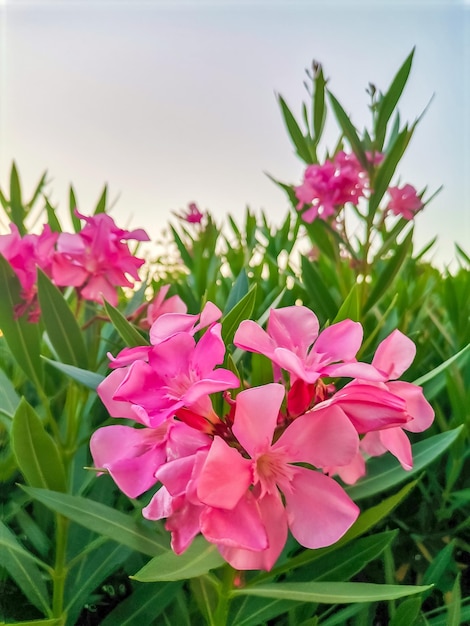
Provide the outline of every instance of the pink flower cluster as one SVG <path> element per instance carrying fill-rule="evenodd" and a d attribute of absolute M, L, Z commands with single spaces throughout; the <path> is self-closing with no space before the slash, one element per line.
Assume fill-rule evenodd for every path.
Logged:
<path fill-rule="evenodd" d="M 265 355 L 273 364 L 273 382 L 249 389 L 232 372 L 222 367 L 226 350 L 221 334 L 220 311 L 209 302 L 198 316 L 175 312 L 161 315 L 150 328 L 150 346 L 123 349 L 111 362 L 112 373 L 98 386 L 99 395 L 112 417 L 131 419 L 138 427 L 117 424 L 100 428 L 93 434 L 90 445 L 95 467 L 109 473 L 123 493 L 134 498 L 159 485 L 142 514 L 150 520 L 166 519 L 166 529 L 171 532 L 173 550 L 180 555 L 199 533 L 216 546 L 225 560 L 237 569 L 271 569 L 285 546 L 289 530 L 300 544 L 310 549 L 333 545 L 355 521 L 360 511 L 334 476 L 339 475 L 346 483 L 353 483 L 366 472 L 365 458 L 391 451 L 406 470 L 412 467 L 411 446 L 405 431 L 418 432 L 428 428 L 435 417 L 419 386 L 396 380 L 410 365 L 416 352 L 413 342 L 396 330 L 379 345 L 371 364 L 357 361 L 363 333 L 361 325 L 348 319 L 320 331 L 315 313 L 300 305 L 271 311 L 266 331 L 250 319 L 240 323 L 233 342 L 240 349 Z M 224 400 L 225 409 L 216 411 L 212 399 Z M 342 377 L 350 381 L 340 388 Z"/>
<path fill-rule="evenodd" d="M 411 184 L 407 184 L 402 187 L 389 187 L 388 192 L 390 199 L 387 208 L 390 211 L 394 214 L 402 217 L 407 220 L 410 220 L 414 218 L 415 213 L 422 209 L 424 205 L 415 188 Z"/>
<path fill-rule="evenodd" d="M 340 151 L 331 160 L 327 159 L 323 165 L 317 164 L 309 165 L 305 170 L 303 183 L 295 188 L 295 194 L 298 200 L 297 210 L 302 210 L 305 206 L 309 206 L 302 215 L 303 221 L 310 223 L 318 218 L 325 220 L 335 214 L 338 208 L 349 202 L 357 204 L 360 198 L 364 196 L 368 183 L 368 177 L 355 155 Z"/>
<path fill-rule="evenodd" d="M 309 224 L 318 218 L 325 220 L 335 216 L 339 210 L 347 203 L 357 205 L 360 199 L 369 193 L 369 175 L 357 158 L 354 153 L 347 153 L 340 151 L 331 159 L 327 159 L 322 165 L 318 164 L 309 165 L 305 170 L 304 179 L 301 185 L 294 187 L 296 197 L 299 201 L 296 207 L 298 211 L 302 211 L 302 219 Z M 413 185 L 407 184 L 402 187 L 389 187 L 388 192 L 390 200 L 387 206 L 388 211 L 409 220 L 424 206 Z M 365 153 L 370 165 L 380 165 L 384 158 L 382 153 Z"/>
<path fill-rule="evenodd" d="M 43 270 L 57 286 L 73 286 L 78 288 L 82 298 L 102 303 L 103 298 L 113 305 L 117 304 L 116 286 L 133 286 L 127 275 L 135 280 L 139 280 L 137 270 L 145 261 L 132 255 L 126 242 L 131 239 L 141 241 L 150 240 L 143 229 L 129 231 L 118 228 L 111 217 L 103 213 L 88 217 L 76 212 L 77 216 L 87 222 L 79 233 L 51 232 L 49 225 L 45 225 L 40 235 L 30 234 L 21 237 L 15 224 L 10 225 L 11 234 L 0 235 L 0 252 L 10 264 L 17 275 L 21 285 L 24 304 L 16 312 L 21 316 L 28 308 L 30 321 L 37 321 L 40 314 L 36 296 L 37 292 L 37 267 Z"/>
<path fill-rule="evenodd" d="M 15 313 L 18 317 L 28 312 L 29 320 L 35 323 L 39 317 L 39 309 L 37 303 L 37 266 L 50 276 L 52 272 L 52 266 L 55 246 L 58 234 L 51 231 L 49 225 L 45 225 L 41 234 L 27 234 L 22 237 L 16 225 L 11 222 L 10 227 L 10 234 L 0 235 L 0 253 L 9 263 L 16 274 L 21 286 L 21 296 L 23 303 L 15 308 Z"/>

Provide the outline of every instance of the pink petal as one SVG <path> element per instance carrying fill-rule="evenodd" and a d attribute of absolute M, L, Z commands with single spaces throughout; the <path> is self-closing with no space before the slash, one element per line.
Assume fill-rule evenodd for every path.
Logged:
<path fill-rule="evenodd" d="M 285 491 L 286 507 L 289 527 L 293 535 L 300 544 L 306 547 L 314 549 L 331 545 L 340 539 L 356 520 L 359 513 L 359 509 L 342 488 L 333 479 L 318 472 L 298 467 L 292 482 L 292 491 Z"/>
<path fill-rule="evenodd" d="M 390 428 L 392 429 L 387 429 L 380 432 L 380 437 L 383 444 L 399 461 L 404 470 L 411 470 L 413 466 L 412 451 L 410 442 L 407 436 L 401 428 Z"/>
<path fill-rule="evenodd" d="M 218 544 L 219 551 L 225 560 L 234 568 L 238 570 L 271 570 L 283 549 L 287 538 L 287 517 L 281 501 L 278 495 L 267 495 L 258 501 L 258 505 L 264 527 L 267 534 L 268 546 L 266 549 L 258 551 L 233 548 L 224 545 Z"/>
<path fill-rule="evenodd" d="M 200 519 L 202 533 L 208 541 L 220 545 L 252 550 L 264 550 L 269 546 L 266 533 L 256 501 L 249 490 L 245 495 L 238 502 L 234 508 L 229 510 L 217 508 L 205 508 Z"/>
<path fill-rule="evenodd" d="M 274 343 L 267 333 L 256 323 L 250 320 L 246 320 L 241 322 L 234 336 L 234 345 L 241 349 L 262 354 L 268 356 L 272 355 L 275 345 Z"/>
<path fill-rule="evenodd" d="M 311 411 L 297 418 L 292 422 L 273 446 L 273 450 L 279 448 L 285 448 L 290 462 L 300 462 L 309 463 L 317 467 L 324 467 L 330 465 L 347 465 L 352 461 L 358 452 L 359 438 L 356 430 L 346 415 L 339 407 L 331 406 L 315 411 Z"/>
<path fill-rule="evenodd" d="M 399 397 L 404 399 L 406 403 L 406 411 L 413 418 L 402 427 L 411 432 L 421 432 L 430 427 L 434 419 L 434 410 L 424 396 L 422 388 L 414 384 L 403 381 L 395 381 L 387 383 L 387 388 L 393 393 Z"/>
<path fill-rule="evenodd" d="M 318 320 L 315 314 L 309 309 L 303 306 L 291 306 L 283 308 L 271 310 L 267 329 L 268 333 L 278 346 L 286 348 L 299 355 L 304 356 L 317 337 L 319 328 Z"/>
<path fill-rule="evenodd" d="M 248 489 L 252 481 L 251 461 L 242 457 L 236 449 L 228 446 L 220 437 L 215 436 L 197 484 L 197 493 L 200 500 L 207 505 L 227 509 L 233 509 Z"/>
<path fill-rule="evenodd" d="M 111 416 L 117 418 L 125 418 L 135 420 L 136 416 L 132 408 L 132 404 L 127 401 L 122 401 L 114 400 L 113 396 L 127 375 L 127 369 L 122 368 L 113 371 L 97 386 L 97 393 Z"/>
<path fill-rule="evenodd" d="M 203 396 L 222 391 L 239 387 L 240 382 L 233 372 L 231 372 L 222 368 L 217 368 L 210 374 L 208 378 L 193 383 L 191 387 L 182 395 L 182 399 L 187 406 L 191 406 L 198 402 Z"/>
<path fill-rule="evenodd" d="M 161 429 L 161 432 L 148 429 L 136 429 L 125 426 L 115 425 L 101 428 L 94 432 L 90 441 L 90 447 L 95 466 L 107 469 L 118 486 L 125 494 L 132 498 L 139 496 L 156 483 L 155 472 L 165 460 L 166 454 L 164 444 L 166 429 Z"/>
<path fill-rule="evenodd" d="M 283 385 L 271 383 L 261 387 L 257 387 L 246 390 L 237 395 L 233 431 L 239 442 L 252 458 L 256 453 L 264 451 L 270 447 L 277 422 L 279 412 L 285 393 Z"/>
<path fill-rule="evenodd" d="M 329 362 L 340 361 L 349 361 L 354 359 L 361 345 L 363 334 L 363 330 L 361 324 L 347 319 L 324 329 L 319 335 L 312 352 L 319 355 L 324 355 Z"/>
<path fill-rule="evenodd" d="M 416 352 L 416 346 L 411 340 L 398 330 L 394 330 L 390 335 L 379 344 L 371 364 L 390 379 L 397 379 L 405 371 L 409 368 L 414 359 Z"/>

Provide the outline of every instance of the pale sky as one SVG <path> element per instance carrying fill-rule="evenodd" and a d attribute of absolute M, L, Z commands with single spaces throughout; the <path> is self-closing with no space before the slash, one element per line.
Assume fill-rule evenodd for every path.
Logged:
<path fill-rule="evenodd" d="M 227 2 L 158 2 L 0 0 L 0 183 L 5 188 L 13 158 L 16 162 L 28 196 L 44 170 L 48 170 L 53 201 L 66 213 L 69 183 L 74 183 L 81 212 L 91 212 L 104 184 L 108 182 L 111 198 L 120 197 L 112 214 L 120 225 L 143 226 L 155 240 L 173 212 L 194 201 L 222 221 L 228 211 L 236 217 L 243 215 L 247 204 L 254 210 L 263 208 L 278 224 L 289 208 L 284 194 L 266 177 L 265 171 L 285 182 L 300 183 L 303 167 L 292 152 L 274 94 L 281 93 L 297 115 L 306 96 L 303 71 L 315 59 L 322 62 L 330 87 L 360 129 L 368 120 L 368 97 L 365 90 L 370 80 L 384 91 L 413 46 L 417 46 L 410 80 L 400 107 L 403 119 L 416 119 L 434 94 L 432 104 L 418 127 L 399 172 L 401 181 L 432 191 L 444 184 L 444 189 L 417 219 L 415 242 L 419 249 L 437 233 L 439 237 L 437 260 L 444 264 L 454 258 L 454 240 L 470 253 L 470 17 L 470 2 L 379 2 Z M 328 132 L 330 150 L 337 137 L 330 123 Z"/>

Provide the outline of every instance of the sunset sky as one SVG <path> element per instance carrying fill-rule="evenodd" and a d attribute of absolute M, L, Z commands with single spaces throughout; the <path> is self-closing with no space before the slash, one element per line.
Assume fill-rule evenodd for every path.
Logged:
<path fill-rule="evenodd" d="M 190 2 L 46 1 L 0 0 L 0 184 L 6 187 L 13 158 L 16 162 L 28 197 L 44 170 L 48 169 L 52 200 L 66 213 L 69 184 L 73 181 L 81 212 L 91 212 L 104 184 L 108 182 L 111 198 L 120 197 L 112 213 L 120 225 L 144 226 L 152 238 L 157 238 L 171 214 L 193 201 L 222 221 L 226 212 L 239 217 L 248 205 L 255 210 L 263 208 L 278 224 L 288 209 L 286 198 L 266 176 L 266 172 L 285 182 L 299 183 L 303 169 L 287 140 L 275 95 L 281 93 L 297 115 L 305 98 L 304 71 L 314 58 L 322 62 L 329 86 L 359 128 L 369 123 L 368 98 L 365 89 L 370 81 L 385 90 L 402 62 L 416 45 L 414 66 L 400 108 L 403 119 L 414 120 L 435 96 L 416 132 L 399 172 L 400 180 L 431 191 L 444 184 L 444 189 L 417 219 L 416 244 L 419 249 L 436 234 L 440 235 L 435 259 L 443 265 L 452 259 L 454 240 L 470 253 L 470 2 L 441 2 L 294 2 Z M 330 122 L 325 147 L 332 148 L 338 135 Z"/>

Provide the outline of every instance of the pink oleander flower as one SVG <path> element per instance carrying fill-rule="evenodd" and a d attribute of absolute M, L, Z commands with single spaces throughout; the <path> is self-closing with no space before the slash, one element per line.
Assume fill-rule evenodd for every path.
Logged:
<path fill-rule="evenodd" d="M 416 190 L 411 184 L 407 184 L 402 187 L 389 187 L 388 192 L 390 196 L 390 200 L 387 206 L 387 210 L 398 216 L 400 216 L 407 220 L 413 219 L 416 213 L 423 208 L 424 204 L 418 195 Z"/>
<path fill-rule="evenodd" d="M 203 430 L 211 431 L 214 424 L 220 421 L 213 410 L 209 395 L 239 386 L 239 379 L 229 370 L 215 367 L 223 363 L 226 348 L 221 337 L 221 324 L 214 321 L 221 316 L 220 310 L 211 303 L 207 303 L 200 315 L 171 313 L 160 316 L 149 330 L 152 345 L 125 349 L 111 362 L 115 371 L 98 386 L 98 393 L 111 415 L 117 417 L 132 417 L 143 423 L 148 423 L 154 427 L 176 414 L 182 419 Z M 209 328 L 197 343 L 194 334 L 205 327 Z"/>
<path fill-rule="evenodd" d="M 370 364 L 356 362 L 356 355 L 361 345 L 363 333 L 361 323 L 345 320 L 326 328 L 320 334 L 318 318 L 311 310 L 303 306 L 290 306 L 279 309 L 271 309 L 266 331 L 253 321 L 247 319 L 241 323 L 234 337 L 234 344 L 241 349 L 262 354 L 269 358 L 278 369 L 274 376 L 277 381 L 280 377 L 279 367 L 290 373 L 291 386 L 299 379 L 310 385 L 314 384 L 323 376 L 332 377 L 336 376 L 361 377 L 379 380 L 380 376 Z"/>
<path fill-rule="evenodd" d="M 181 422 L 170 419 L 155 428 L 146 427 L 142 428 L 133 428 L 129 426 L 119 425 L 106 426 L 99 429 L 92 435 L 90 442 L 90 448 L 95 467 L 107 470 L 121 491 L 131 498 L 136 498 L 157 483 L 156 472 L 162 465 L 176 458 L 183 458 L 195 453 L 199 449 L 209 448 L 211 441 L 209 437 Z"/>
<path fill-rule="evenodd" d="M 377 456 L 389 451 L 397 458 L 404 469 L 409 471 L 413 466 L 411 444 L 404 431 L 421 432 L 430 427 L 434 418 L 434 411 L 424 396 L 422 388 L 411 383 L 396 380 L 412 363 L 416 350 L 414 343 L 400 331 L 395 330 L 379 344 L 371 364 L 381 376 L 381 381 L 368 381 L 354 380 L 333 396 L 313 409 L 334 405 L 340 407 L 349 418 L 359 433 L 365 434 L 360 443 L 360 454 L 368 456 Z M 352 483 L 365 473 L 365 463 L 356 457 L 351 467 L 341 467 L 337 472 L 345 482 Z M 329 473 L 335 473 L 334 468 L 329 468 Z M 371 424 L 370 415 L 374 416 Z"/>
<path fill-rule="evenodd" d="M 339 151 L 332 160 L 328 158 L 323 165 L 316 164 L 310 165 L 305 170 L 303 183 L 295 188 L 295 194 L 299 202 L 296 208 L 301 211 L 305 206 L 309 207 L 302 214 L 302 219 L 309 224 L 318 218 L 325 220 L 335 215 L 339 208 L 349 201 L 356 205 L 360 198 L 364 196 L 368 183 L 368 177 L 355 155 Z"/>
<path fill-rule="evenodd" d="M 84 228 L 78 233 L 60 233 L 57 244 L 57 252 L 53 261 L 53 281 L 60 286 L 78 286 L 82 298 L 102 303 L 103 298 L 115 306 L 117 305 L 116 286 L 132 287 L 133 283 L 127 278 L 127 274 L 136 281 L 139 281 L 138 269 L 145 261 L 133 256 L 125 242 L 129 240 L 149 241 L 147 233 L 141 229 L 130 231 L 118 228 L 112 218 L 104 213 L 88 217 L 76 212 L 77 217 L 86 221 Z"/>
<path fill-rule="evenodd" d="M 198 208 L 196 203 L 192 202 L 188 204 L 188 208 L 186 211 L 179 214 L 174 211 L 174 215 L 179 219 L 186 222 L 194 224 L 200 224 L 204 216 Z"/>
<path fill-rule="evenodd" d="M 273 383 L 241 392 L 237 397 L 232 431 L 237 443 L 234 448 L 221 437 L 215 436 L 197 481 L 197 495 L 201 503 L 211 508 L 204 510 L 201 528 L 203 535 L 217 545 L 223 557 L 237 569 L 271 569 L 284 546 L 288 527 L 299 543 L 306 547 L 317 548 L 330 545 L 338 540 L 357 518 L 358 509 L 338 484 L 320 472 L 298 465 L 303 462 L 320 468 L 329 460 L 335 458 L 337 465 L 346 465 L 355 457 L 358 444 L 357 434 L 341 410 L 301 416 L 291 423 L 277 439 L 274 435 L 285 391 L 281 384 Z M 254 535 L 247 538 L 243 546 L 232 533 L 243 521 L 239 508 L 250 508 L 266 531 L 265 548 L 261 540 L 259 548 L 248 548 L 246 544 L 260 542 L 259 532 L 249 526 L 243 531 Z"/>
<path fill-rule="evenodd" d="M 169 285 L 163 285 L 155 296 L 151 302 L 147 302 L 138 307 L 136 310 L 128 319 L 138 324 L 141 328 L 145 330 L 149 329 L 156 320 L 162 315 L 169 313 L 179 313 L 186 314 L 187 310 L 187 306 L 178 295 L 174 295 L 167 298 L 167 294 L 171 286 Z"/>
<path fill-rule="evenodd" d="M 10 226 L 11 234 L 0 235 L 0 252 L 7 260 L 16 274 L 21 285 L 21 296 L 25 303 L 15 309 L 15 314 L 21 317 L 27 310 L 29 322 L 38 322 L 40 311 L 37 299 L 37 266 L 50 277 L 52 272 L 52 261 L 54 253 L 54 247 L 59 233 L 52 232 L 48 224 L 44 225 L 42 233 L 38 235 L 34 234 L 26 234 L 22 238 L 16 225 L 12 222 Z"/>

